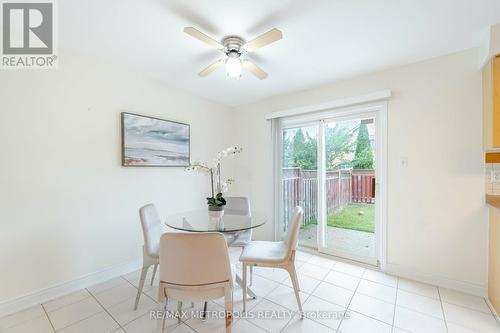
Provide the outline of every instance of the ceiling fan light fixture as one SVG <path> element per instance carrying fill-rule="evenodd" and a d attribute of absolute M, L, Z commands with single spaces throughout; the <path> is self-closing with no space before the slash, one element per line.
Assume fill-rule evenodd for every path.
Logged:
<path fill-rule="evenodd" d="M 225 67 L 227 76 L 233 78 L 237 78 L 237 79 L 241 77 L 242 68 L 242 64 L 240 58 L 240 54 L 236 52 L 231 52 L 226 55 L 228 56 L 225 63 Z"/>
<path fill-rule="evenodd" d="M 268 74 L 247 58 L 240 60 L 242 53 L 252 52 L 265 46 L 280 40 L 283 36 L 281 31 L 275 28 L 255 38 L 247 43 L 242 37 L 235 35 L 229 35 L 224 37 L 220 42 L 205 34 L 193 27 L 185 27 L 184 32 L 189 35 L 218 50 L 222 51 L 228 57 L 225 59 L 219 59 L 198 73 L 199 77 L 206 77 L 225 64 L 226 73 L 228 77 L 239 79 L 241 78 L 242 68 L 246 69 L 258 79 L 263 80 L 267 78 Z"/>

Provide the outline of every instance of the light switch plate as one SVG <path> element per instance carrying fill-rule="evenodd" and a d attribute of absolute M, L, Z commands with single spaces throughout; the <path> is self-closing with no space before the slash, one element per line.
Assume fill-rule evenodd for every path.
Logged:
<path fill-rule="evenodd" d="M 404 156 L 401 156 L 400 159 L 400 167 L 403 168 L 407 168 L 408 166 L 408 157 Z"/>

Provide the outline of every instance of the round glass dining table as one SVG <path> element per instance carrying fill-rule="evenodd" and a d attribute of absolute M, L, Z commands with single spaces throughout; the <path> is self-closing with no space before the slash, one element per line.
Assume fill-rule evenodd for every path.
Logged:
<path fill-rule="evenodd" d="M 252 216 L 234 214 L 229 210 L 224 212 L 221 217 L 215 217 L 213 212 L 209 212 L 206 208 L 199 210 L 195 210 L 168 216 L 165 221 L 166 226 L 177 230 L 189 232 L 218 232 L 225 233 L 227 243 L 229 247 L 234 239 L 234 235 L 244 231 L 262 226 L 268 221 L 265 215 L 257 212 L 252 212 Z M 246 291 L 250 297 L 255 298 L 258 297 L 249 286 Z M 234 280 L 238 285 L 242 286 L 242 279 L 237 273 Z"/>
<path fill-rule="evenodd" d="M 265 215 L 253 211 L 251 216 L 239 215 L 235 214 L 230 211 L 225 211 L 221 217 L 217 217 L 213 216 L 213 212 L 209 212 L 206 208 L 199 210 L 195 210 L 168 216 L 165 221 L 166 226 L 178 230 L 190 232 L 211 232 L 234 233 L 241 232 L 262 226 L 268 221 Z"/>

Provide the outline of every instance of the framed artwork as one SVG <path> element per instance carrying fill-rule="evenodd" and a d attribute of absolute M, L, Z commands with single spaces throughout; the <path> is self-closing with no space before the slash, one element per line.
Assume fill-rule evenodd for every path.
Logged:
<path fill-rule="evenodd" d="M 134 114 L 130 113 L 122 112 L 121 116 L 122 134 L 122 166 L 143 166 L 166 167 L 182 167 L 189 166 L 190 162 L 190 126 L 187 124 Z"/>

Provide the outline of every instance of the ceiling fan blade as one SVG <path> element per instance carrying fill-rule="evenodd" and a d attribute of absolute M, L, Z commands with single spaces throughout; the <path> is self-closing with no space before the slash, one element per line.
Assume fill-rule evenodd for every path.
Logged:
<path fill-rule="evenodd" d="M 223 45 L 212 38 L 201 32 L 193 27 L 185 27 L 184 30 L 185 33 L 203 42 L 216 49 L 222 50 L 224 47 Z"/>
<path fill-rule="evenodd" d="M 198 73 L 198 75 L 202 77 L 206 77 L 224 64 L 224 60 L 220 59 L 218 60 L 207 67 Z"/>
<path fill-rule="evenodd" d="M 266 79 L 268 76 L 268 74 L 259 67 L 252 62 L 247 59 L 243 59 L 245 60 L 242 60 L 242 64 L 245 69 L 249 71 L 260 80 Z"/>
<path fill-rule="evenodd" d="M 265 46 L 281 39 L 282 39 L 282 32 L 275 28 L 259 36 L 245 44 L 243 47 L 246 51 L 250 52 Z"/>

